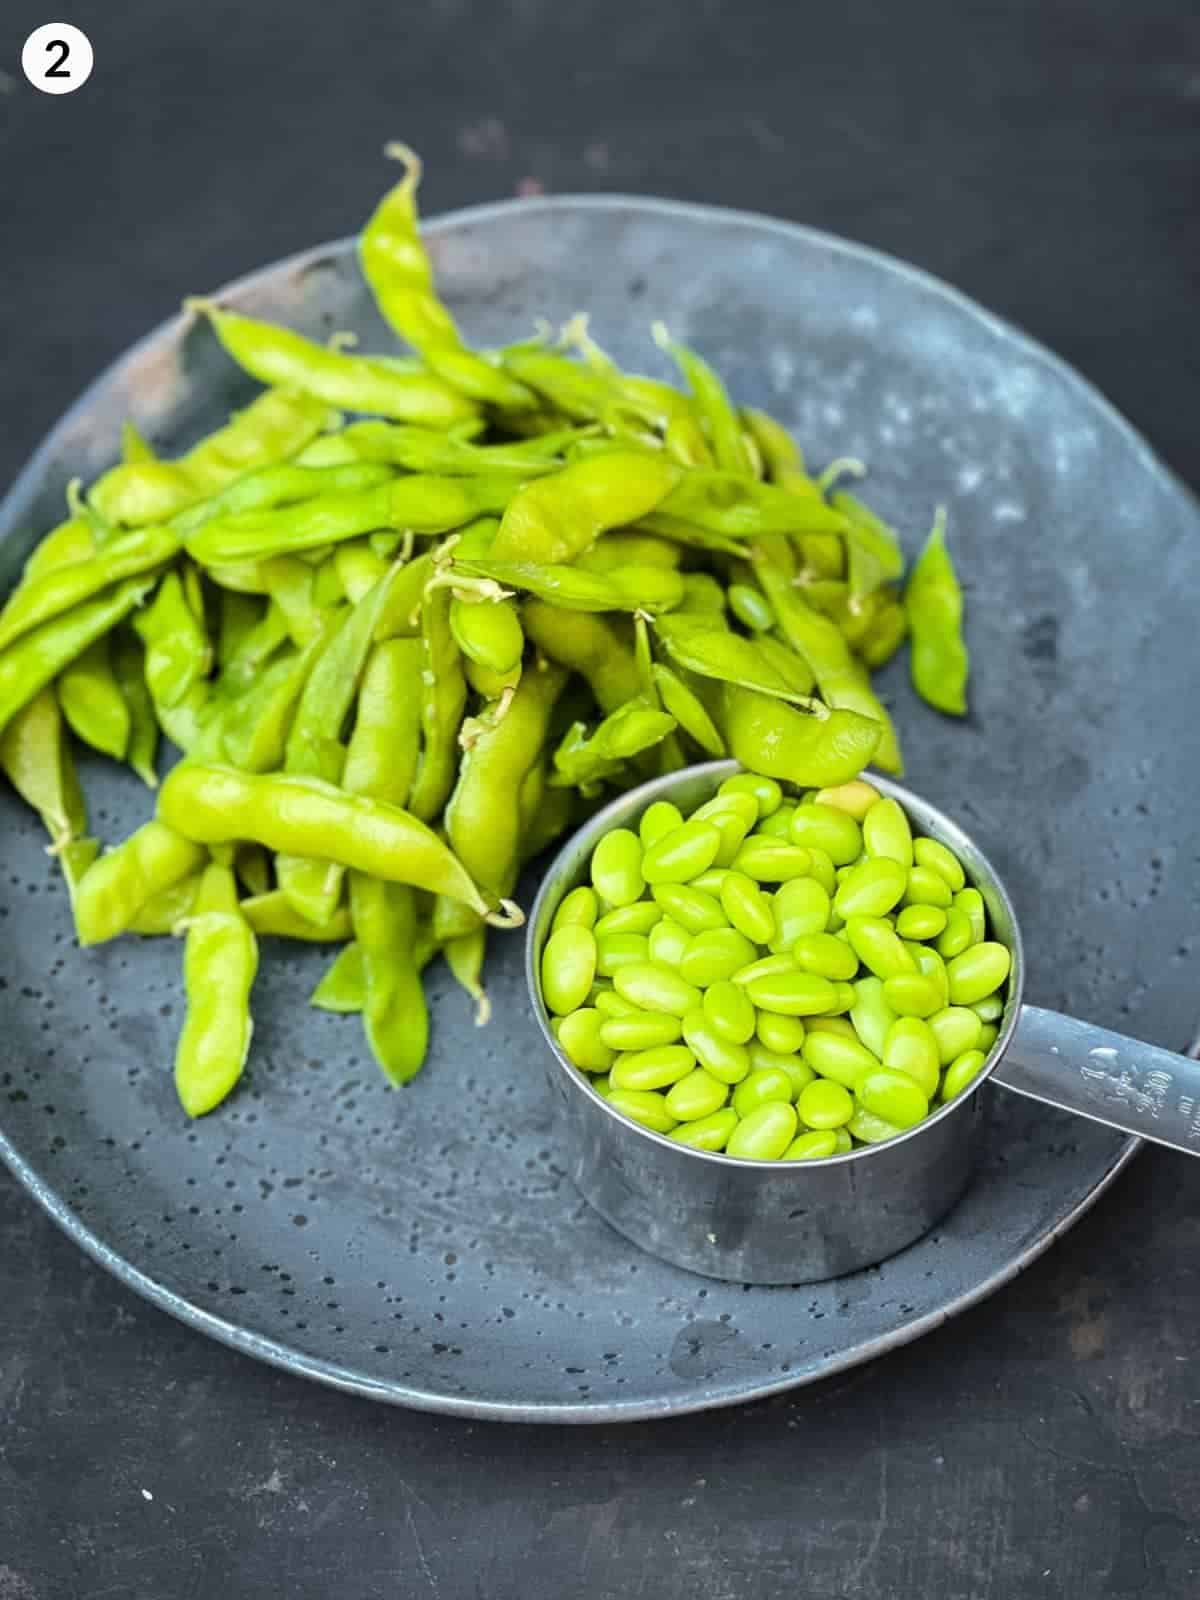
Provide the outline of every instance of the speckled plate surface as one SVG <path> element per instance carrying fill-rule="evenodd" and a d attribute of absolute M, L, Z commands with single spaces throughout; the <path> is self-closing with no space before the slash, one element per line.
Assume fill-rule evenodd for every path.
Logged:
<path fill-rule="evenodd" d="M 523 995 L 519 936 L 497 941 L 489 973 L 497 1020 L 481 1034 L 442 971 L 433 973 L 434 1040 L 427 1071 L 403 1094 L 383 1088 L 353 1021 L 317 1014 L 304 1004 L 325 956 L 270 943 L 255 994 L 257 1029 L 248 1082 L 225 1111 L 191 1127 L 177 1107 L 169 1073 L 181 1011 L 178 947 L 130 940 L 81 954 L 38 828 L 6 788 L 0 794 L 0 1151 L 37 1200 L 94 1257 L 165 1309 L 239 1349 L 297 1372 L 388 1401 L 475 1416 L 579 1422 L 645 1417 L 733 1403 L 818 1378 L 917 1336 L 1009 1280 L 1068 1227 L 1127 1162 L 1133 1144 L 995 1091 L 986 1161 L 970 1194 L 936 1233 L 879 1268 L 823 1287 L 745 1289 L 691 1277 L 636 1252 L 588 1211 L 557 1167 L 537 1035 Z M 586 306 L 596 335 L 622 360 L 660 371 L 647 329 L 656 316 L 718 363 L 739 400 L 769 407 L 796 429 L 813 463 L 850 453 L 872 464 L 868 496 L 915 547 L 942 501 L 969 593 L 969 637 L 976 671 L 971 721 L 955 727 L 914 702 L 900 663 L 883 680 L 903 734 L 911 785 L 970 826 L 1005 876 L 1024 919 L 1031 999 L 1180 1048 L 1194 1023 L 1193 909 L 1197 902 L 1194 596 L 1200 589 L 1200 519 L 1193 501 L 1106 403 L 1054 358 L 940 284 L 887 258 L 810 231 L 749 216 L 635 199 L 553 199 L 461 212 L 430 227 L 441 286 L 473 339 L 499 343 Z M 58 519 L 67 478 L 92 475 L 112 460 L 126 413 L 169 450 L 216 424 L 249 393 L 205 331 L 174 322 L 151 336 L 89 390 L 49 438 L 0 510 L 0 587 L 7 589 L 36 535 Z M 229 292 L 234 303 L 321 336 L 345 327 L 385 348 L 346 243 L 272 266 Z M 147 816 L 151 802 L 132 777 L 97 761 L 84 772 L 99 833 L 114 840 Z"/>

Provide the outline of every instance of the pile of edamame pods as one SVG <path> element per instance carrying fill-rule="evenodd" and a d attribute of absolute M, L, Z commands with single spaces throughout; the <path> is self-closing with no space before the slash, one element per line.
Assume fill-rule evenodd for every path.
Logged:
<path fill-rule="evenodd" d="M 988 937 L 985 905 L 953 852 L 935 839 L 914 836 L 903 808 L 862 779 L 787 801 L 773 779 L 747 773 L 731 778 L 686 820 L 670 801 L 655 801 L 633 829 L 617 828 L 602 837 L 591 856 L 590 882 L 571 890 L 557 910 L 541 959 L 541 987 L 559 1046 L 605 1099 L 626 1117 L 691 1148 L 754 1160 L 818 1160 L 897 1137 L 975 1080 L 995 1039 L 1012 958 L 1006 945 Z"/>
<path fill-rule="evenodd" d="M 685 387 L 622 371 L 573 323 L 561 337 L 472 352 L 436 294 L 417 219 L 418 160 L 395 146 L 405 172 L 371 216 L 359 243 L 362 268 L 386 322 L 405 345 L 375 354 L 326 345 L 201 300 L 189 302 L 237 364 L 266 387 L 247 408 L 180 458 L 164 460 L 128 425 L 120 461 L 85 492 L 73 485 L 66 519 L 41 539 L 0 616 L 0 765 L 45 824 L 66 877 L 81 945 L 128 934 L 182 934 L 187 1013 L 175 1063 L 179 1097 L 189 1115 L 207 1113 L 231 1091 L 246 1065 L 259 937 L 280 936 L 341 946 L 312 1003 L 361 1016 L 370 1047 L 390 1081 L 405 1082 L 422 1066 L 429 1033 L 421 970 L 439 952 L 487 1016 L 481 975 L 487 929 L 521 920 L 510 900 L 520 868 L 606 794 L 701 757 L 733 755 L 749 770 L 809 786 L 843 783 L 870 761 L 899 772 L 899 741 L 869 679 L 910 634 L 914 683 L 942 711 L 966 709 L 961 596 L 938 521 L 907 582 L 896 535 L 839 483 L 841 468 L 814 479 L 787 433 L 765 414 L 736 407 L 703 359 L 657 332 Z M 106 851 L 90 836 L 70 736 L 134 770 L 158 797 L 144 826 Z M 183 755 L 158 788 L 160 735 Z"/>

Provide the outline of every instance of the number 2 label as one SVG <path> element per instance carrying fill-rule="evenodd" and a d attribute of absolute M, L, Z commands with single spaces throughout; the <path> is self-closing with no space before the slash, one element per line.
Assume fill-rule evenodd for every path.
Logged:
<path fill-rule="evenodd" d="M 26 39 L 22 52 L 22 67 L 26 77 L 33 86 L 44 93 L 58 95 L 70 93 L 82 86 L 91 74 L 94 62 L 92 45 L 87 35 L 73 24 L 50 22 L 37 27 Z"/>

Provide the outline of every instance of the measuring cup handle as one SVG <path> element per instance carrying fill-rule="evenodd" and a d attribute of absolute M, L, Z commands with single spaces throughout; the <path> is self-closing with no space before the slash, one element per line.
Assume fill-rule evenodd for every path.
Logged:
<path fill-rule="evenodd" d="M 1011 1042 L 989 1080 L 1023 1095 L 1117 1129 L 1200 1156 L 1200 1062 L 1056 1012 L 1023 1005 Z"/>

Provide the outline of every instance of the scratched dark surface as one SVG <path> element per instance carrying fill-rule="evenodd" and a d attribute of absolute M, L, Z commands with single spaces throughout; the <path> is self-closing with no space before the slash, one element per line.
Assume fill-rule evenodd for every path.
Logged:
<path fill-rule="evenodd" d="M 813 223 L 915 260 L 1027 328 L 1098 383 L 1185 479 L 1198 483 L 1193 287 L 1200 27 L 1187 5 L 847 5 L 821 16 L 782 5 L 662 7 L 439 4 L 420 16 L 368 5 L 211 6 L 167 21 L 147 2 L 70 8 L 97 48 L 96 76 L 76 98 L 43 99 L 19 78 L 19 42 L 48 12 L 9 0 L 0 25 L 0 244 L 0 340 L 8 386 L 0 466 L 6 480 L 89 377 L 174 306 L 181 284 L 210 284 L 351 226 L 377 193 L 379 168 L 363 154 L 400 131 L 426 153 L 432 210 L 495 197 L 536 181 L 551 190 L 616 188 L 737 204 Z M 916 1346 L 793 1398 L 671 1423 L 590 1432 L 504 1429 L 369 1407 L 259 1367 L 182 1329 L 85 1263 L 6 1178 L 0 1186 L 0 1600 L 108 1595 L 515 1596 L 534 1593 L 868 1600 L 1190 1596 L 1200 1584 L 1200 1449 L 1194 1328 L 1200 1303 L 1200 1173 L 1184 1157 L 1146 1154 L 1066 1243 L 994 1300 Z"/>

